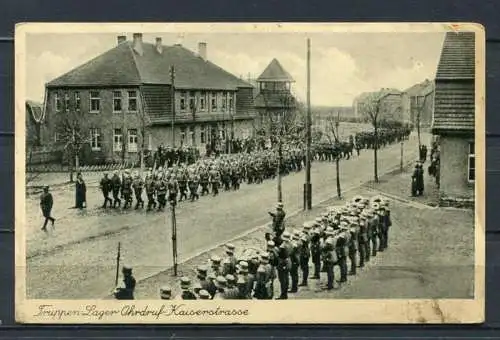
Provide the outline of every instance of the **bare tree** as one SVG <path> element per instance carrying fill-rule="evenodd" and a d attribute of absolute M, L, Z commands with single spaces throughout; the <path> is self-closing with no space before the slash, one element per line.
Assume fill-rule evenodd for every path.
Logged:
<path fill-rule="evenodd" d="M 141 148 L 139 152 L 140 161 L 140 176 L 143 178 L 145 164 L 144 154 L 146 150 L 146 130 L 151 124 L 151 119 L 149 115 L 146 111 L 146 107 L 142 89 L 139 92 L 141 96 L 141 110 L 139 110 L 138 115 L 141 124 L 140 131 L 141 144 Z M 195 107 L 192 114 L 194 119 L 196 111 Z"/>
<path fill-rule="evenodd" d="M 417 96 L 415 102 L 415 107 L 414 107 L 416 115 L 415 120 L 416 118 L 416 124 L 418 140 L 418 147 L 420 151 L 421 143 L 421 120 L 422 114 L 425 110 L 428 99 L 429 94 L 423 95 L 423 99 L 420 103 L 419 99 L 420 97 Z"/>
<path fill-rule="evenodd" d="M 341 192 L 340 175 L 340 153 L 338 149 L 340 145 L 339 134 L 339 112 L 336 119 L 332 116 L 329 116 L 326 121 L 327 125 L 325 134 L 331 146 L 334 146 L 336 152 L 334 153 L 335 157 L 336 169 L 336 179 L 337 195 L 338 199 L 342 198 Z"/>
<path fill-rule="evenodd" d="M 76 112 L 71 110 L 64 113 L 62 113 L 57 125 L 58 140 L 63 144 L 64 150 L 68 156 L 69 170 L 70 182 L 73 182 L 74 171 L 79 172 L 79 154 L 83 146 L 91 142 L 91 137 L 83 127 L 80 118 Z"/>

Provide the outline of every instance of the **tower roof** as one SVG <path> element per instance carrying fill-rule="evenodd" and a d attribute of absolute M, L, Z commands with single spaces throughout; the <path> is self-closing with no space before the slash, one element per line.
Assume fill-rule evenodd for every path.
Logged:
<path fill-rule="evenodd" d="M 275 57 L 256 80 L 260 82 L 262 81 L 289 82 L 294 82 L 294 80 L 290 74 L 286 71 Z"/>

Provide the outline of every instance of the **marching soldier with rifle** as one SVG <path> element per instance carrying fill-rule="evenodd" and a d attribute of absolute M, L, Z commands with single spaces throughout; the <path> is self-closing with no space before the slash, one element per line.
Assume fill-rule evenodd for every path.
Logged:
<path fill-rule="evenodd" d="M 144 206 L 144 202 L 142 198 L 142 193 L 144 185 L 144 183 L 142 179 L 137 172 L 134 177 L 132 185 L 136 199 L 136 203 L 135 207 L 136 211 L 139 207 L 143 208 Z"/>
<path fill-rule="evenodd" d="M 105 173 L 103 178 L 101 179 L 100 184 L 100 188 L 103 194 L 104 198 L 104 202 L 102 207 L 105 208 L 107 207 L 107 203 L 109 202 L 110 208 L 113 204 L 113 202 L 109 197 L 109 195 L 112 190 L 113 187 L 112 182 L 109 178 L 107 173 Z"/>
<path fill-rule="evenodd" d="M 123 280 L 121 285 L 117 286 L 113 293 L 116 299 L 121 300 L 134 300 L 134 292 L 136 284 L 136 281 L 132 274 L 132 267 L 125 264 L 122 268 Z"/>

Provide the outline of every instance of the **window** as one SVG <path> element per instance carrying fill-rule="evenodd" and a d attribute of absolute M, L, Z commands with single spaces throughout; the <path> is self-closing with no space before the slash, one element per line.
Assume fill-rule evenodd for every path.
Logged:
<path fill-rule="evenodd" d="M 201 111 L 205 111 L 206 109 L 206 93 L 201 93 L 200 100 L 200 109 Z"/>
<path fill-rule="evenodd" d="M 58 143 L 60 138 L 58 137 L 60 137 L 58 132 L 55 132 L 54 135 L 54 142 L 57 143 Z"/>
<path fill-rule="evenodd" d="M 469 143 L 468 165 L 468 182 L 470 182 L 471 183 L 475 181 L 475 144 L 476 143 L 473 142 Z"/>
<path fill-rule="evenodd" d="M 90 91 L 90 112 L 96 113 L 100 111 L 100 96 L 99 91 Z"/>
<path fill-rule="evenodd" d="M 80 94 L 79 92 L 75 92 L 75 108 L 78 113 L 81 109 L 81 99 Z"/>
<path fill-rule="evenodd" d="M 192 111 L 196 110 L 196 103 L 195 96 L 195 92 L 191 91 L 189 97 L 189 107 L 190 111 Z"/>
<path fill-rule="evenodd" d="M 191 145 L 195 145 L 196 143 L 196 139 L 195 130 L 194 126 L 191 126 L 189 130 L 191 131 L 189 131 L 191 138 L 190 138 L 191 140 Z"/>
<path fill-rule="evenodd" d="M 150 152 L 153 148 L 152 147 L 152 136 L 150 133 L 148 136 L 148 149 Z"/>
<path fill-rule="evenodd" d="M 212 93 L 211 96 L 211 111 L 216 111 L 217 109 L 217 95 L 216 93 Z"/>
<path fill-rule="evenodd" d="M 122 151 L 123 143 L 123 139 L 122 130 L 120 129 L 114 129 L 113 144 L 113 151 Z"/>
<path fill-rule="evenodd" d="M 234 97 L 233 93 L 229 93 L 229 109 L 230 111 L 234 111 Z"/>
<path fill-rule="evenodd" d="M 227 95 L 226 93 L 222 93 L 222 111 L 226 111 L 227 107 Z"/>
<path fill-rule="evenodd" d="M 137 112 L 137 106 L 138 108 L 137 101 L 137 91 L 128 91 L 128 111 L 131 112 Z"/>
<path fill-rule="evenodd" d="M 200 142 L 203 144 L 207 143 L 206 142 L 206 135 L 205 126 L 203 125 L 201 126 L 200 127 Z"/>
<path fill-rule="evenodd" d="M 128 151 L 131 152 L 137 152 L 138 148 L 138 138 L 137 129 L 129 129 L 128 132 Z"/>
<path fill-rule="evenodd" d="M 113 112 L 116 113 L 121 112 L 122 110 L 122 104 L 121 91 L 113 91 Z"/>
<path fill-rule="evenodd" d="M 185 92 L 181 92 L 180 95 L 180 110 L 182 111 L 186 110 L 186 94 Z"/>
<path fill-rule="evenodd" d="M 186 134 L 186 130 L 183 126 L 183 128 L 181 128 L 181 135 L 180 133 L 181 140 L 181 144 L 182 146 L 185 142 Z"/>
<path fill-rule="evenodd" d="M 102 143 L 101 134 L 101 130 L 98 128 L 91 128 L 90 130 L 91 144 L 91 149 L 94 151 L 100 151 L 101 149 Z"/>
<path fill-rule="evenodd" d="M 60 97 L 58 93 L 54 93 L 54 102 L 55 110 L 56 112 L 60 112 L 61 108 L 61 104 Z"/>
<path fill-rule="evenodd" d="M 65 93 L 64 100 L 64 107 L 66 112 L 69 112 L 70 102 L 70 97 L 68 93 Z"/>

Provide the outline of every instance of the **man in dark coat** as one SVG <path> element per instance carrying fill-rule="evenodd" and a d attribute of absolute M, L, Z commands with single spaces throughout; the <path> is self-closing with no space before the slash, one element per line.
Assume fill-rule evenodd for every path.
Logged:
<path fill-rule="evenodd" d="M 107 173 L 105 173 L 103 178 L 101 179 L 100 184 L 100 188 L 103 194 L 104 200 L 104 202 L 102 208 L 106 208 L 107 206 L 108 201 L 111 208 L 113 202 L 109 196 L 109 195 L 112 190 L 112 183 L 110 179 L 109 178 Z"/>
<path fill-rule="evenodd" d="M 283 208 L 283 204 L 282 202 L 278 202 L 275 213 L 269 212 L 269 214 L 272 218 L 272 226 L 274 234 L 274 242 L 278 248 L 280 244 L 282 240 L 281 241 L 281 236 L 285 230 L 284 219 L 285 221 L 286 214 Z"/>
<path fill-rule="evenodd" d="M 51 217 L 51 212 L 53 205 L 53 198 L 50 192 L 49 191 L 49 187 L 45 186 L 43 190 L 44 191 L 41 196 L 40 199 L 40 205 L 43 215 L 45 219 L 43 226 L 40 230 L 46 231 L 46 226 L 49 220 L 50 222 L 51 220 L 52 226 L 54 226 L 55 218 Z"/>
<path fill-rule="evenodd" d="M 81 173 L 77 173 L 77 180 L 75 186 L 75 202 L 75 207 L 79 209 L 83 209 L 86 205 L 86 186 Z"/>
<path fill-rule="evenodd" d="M 112 184 L 113 204 L 113 208 L 120 207 L 121 205 L 120 193 L 121 187 L 122 186 L 121 179 L 119 176 L 117 171 L 115 171 L 112 178 L 111 179 Z"/>

